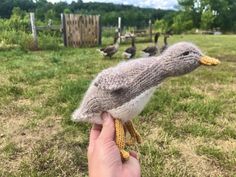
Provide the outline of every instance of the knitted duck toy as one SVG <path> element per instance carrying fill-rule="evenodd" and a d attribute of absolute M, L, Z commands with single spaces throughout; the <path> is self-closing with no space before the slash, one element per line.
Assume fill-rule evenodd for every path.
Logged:
<path fill-rule="evenodd" d="M 124 150 L 126 141 L 125 139 L 124 126 L 130 134 L 133 140 L 135 140 L 139 143 L 142 141 L 140 136 L 133 126 L 131 120 L 141 112 L 151 97 L 158 85 L 164 80 L 169 77 L 178 76 L 189 73 L 202 65 L 210 66 L 220 64 L 219 60 L 205 56 L 198 47 L 191 43 L 185 42 L 180 42 L 170 47 L 161 55 L 157 57 L 145 58 L 127 61 L 110 68 L 103 70 L 95 79 L 91 84 L 85 95 L 80 107 L 73 112 L 72 119 L 75 121 L 85 121 L 98 124 L 102 124 L 101 114 L 105 111 L 110 113 L 115 118 L 116 139 L 116 143 L 120 150 L 121 156 L 126 161 L 129 157 L 129 153 Z"/>

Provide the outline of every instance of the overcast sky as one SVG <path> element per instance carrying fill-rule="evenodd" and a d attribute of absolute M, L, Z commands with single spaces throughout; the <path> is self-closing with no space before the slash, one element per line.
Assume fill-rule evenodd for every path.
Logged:
<path fill-rule="evenodd" d="M 173 9 L 176 4 L 177 6 L 177 0 L 83 0 L 83 2 L 110 2 L 118 4 L 129 4 L 141 7 L 161 8 L 162 9 Z M 73 1 L 74 0 L 49 0 L 47 1 L 54 2 L 67 1 L 69 3 Z"/>

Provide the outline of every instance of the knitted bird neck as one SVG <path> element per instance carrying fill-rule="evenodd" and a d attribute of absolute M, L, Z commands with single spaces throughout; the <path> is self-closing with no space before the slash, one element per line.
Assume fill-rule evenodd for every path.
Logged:
<path fill-rule="evenodd" d="M 155 59 L 150 67 L 142 72 L 133 82 L 133 88 L 140 88 L 139 92 L 142 92 L 142 89 L 147 88 L 145 89 L 150 88 L 158 85 L 165 79 L 169 77 L 172 77 L 182 75 L 187 73 L 197 68 L 200 64 L 195 64 L 194 68 L 193 66 L 192 68 L 192 63 L 187 63 L 183 58 L 182 62 L 180 59 L 177 63 L 174 58 L 171 58 L 167 55 L 161 55 Z"/>
<path fill-rule="evenodd" d="M 173 62 L 168 62 L 168 60 L 166 60 L 162 57 L 160 56 L 156 58 L 156 59 L 150 67 L 142 72 L 133 82 L 133 87 L 136 88 L 140 88 L 139 92 L 146 91 L 141 89 L 147 88 L 145 89 L 150 88 L 159 85 L 162 81 L 171 75 L 170 71 L 173 70 L 174 67 Z"/>

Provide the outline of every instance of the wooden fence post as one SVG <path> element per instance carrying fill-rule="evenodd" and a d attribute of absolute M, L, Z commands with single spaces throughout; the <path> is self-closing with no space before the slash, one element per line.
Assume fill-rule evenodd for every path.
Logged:
<path fill-rule="evenodd" d="M 119 40 L 118 38 L 120 44 L 121 42 L 121 17 L 118 17 L 118 36 Z"/>
<path fill-rule="evenodd" d="M 99 30 L 98 39 L 98 45 L 101 46 L 102 44 L 102 31 L 101 18 L 99 14 L 98 19 L 98 23 L 99 27 L 98 32 Z"/>
<path fill-rule="evenodd" d="M 35 24 L 35 14 L 34 13 L 30 13 L 30 18 L 32 33 L 34 41 L 34 46 L 36 50 L 38 47 L 37 34 L 37 30 Z"/>
<path fill-rule="evenodd" d="M 152 22 L 153 21 L 149 20 L 149 32 L 150 42 L 152 42 Z"/>
<path fill-rule="evenodd" d="M 63 41 L 65 47 L 68 45 L 67 41 L 66 32 L 66 27 L 65 16 L 62 12 L 61 15 L 61 27 L 62 31 Z"/>

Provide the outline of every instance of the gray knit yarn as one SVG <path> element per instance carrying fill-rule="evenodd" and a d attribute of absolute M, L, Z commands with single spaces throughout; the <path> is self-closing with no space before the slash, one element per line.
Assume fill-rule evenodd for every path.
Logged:
<path fill-rule="evenodd" d="M 102 112 L 117 108 L 123 105 L 133 99 L 137 97 L 149 89 L 159 85 L 165 78 L 173 76 L 177 76 L 185 74 L 190 72 L 194 70 L 200 66 L 199 60 L 203 55 L 201 51 L 194 44 L 186 42 L 180 42 L 170 47 L 161 55 L 157 57 L 145 58 L 130 60 L 126 62 L 121 63 L 114 67 L 109 68 L 102 71 L 95 79 L 91 84 L 89 88 L 84 97 L 79 109 L 76 110 L 73 115 L 73 120 L 78 121 L 86 121 L 99 123 L 99 121 L 96 121 L 94 117 L 96 115 L 100 115 Z"/>

